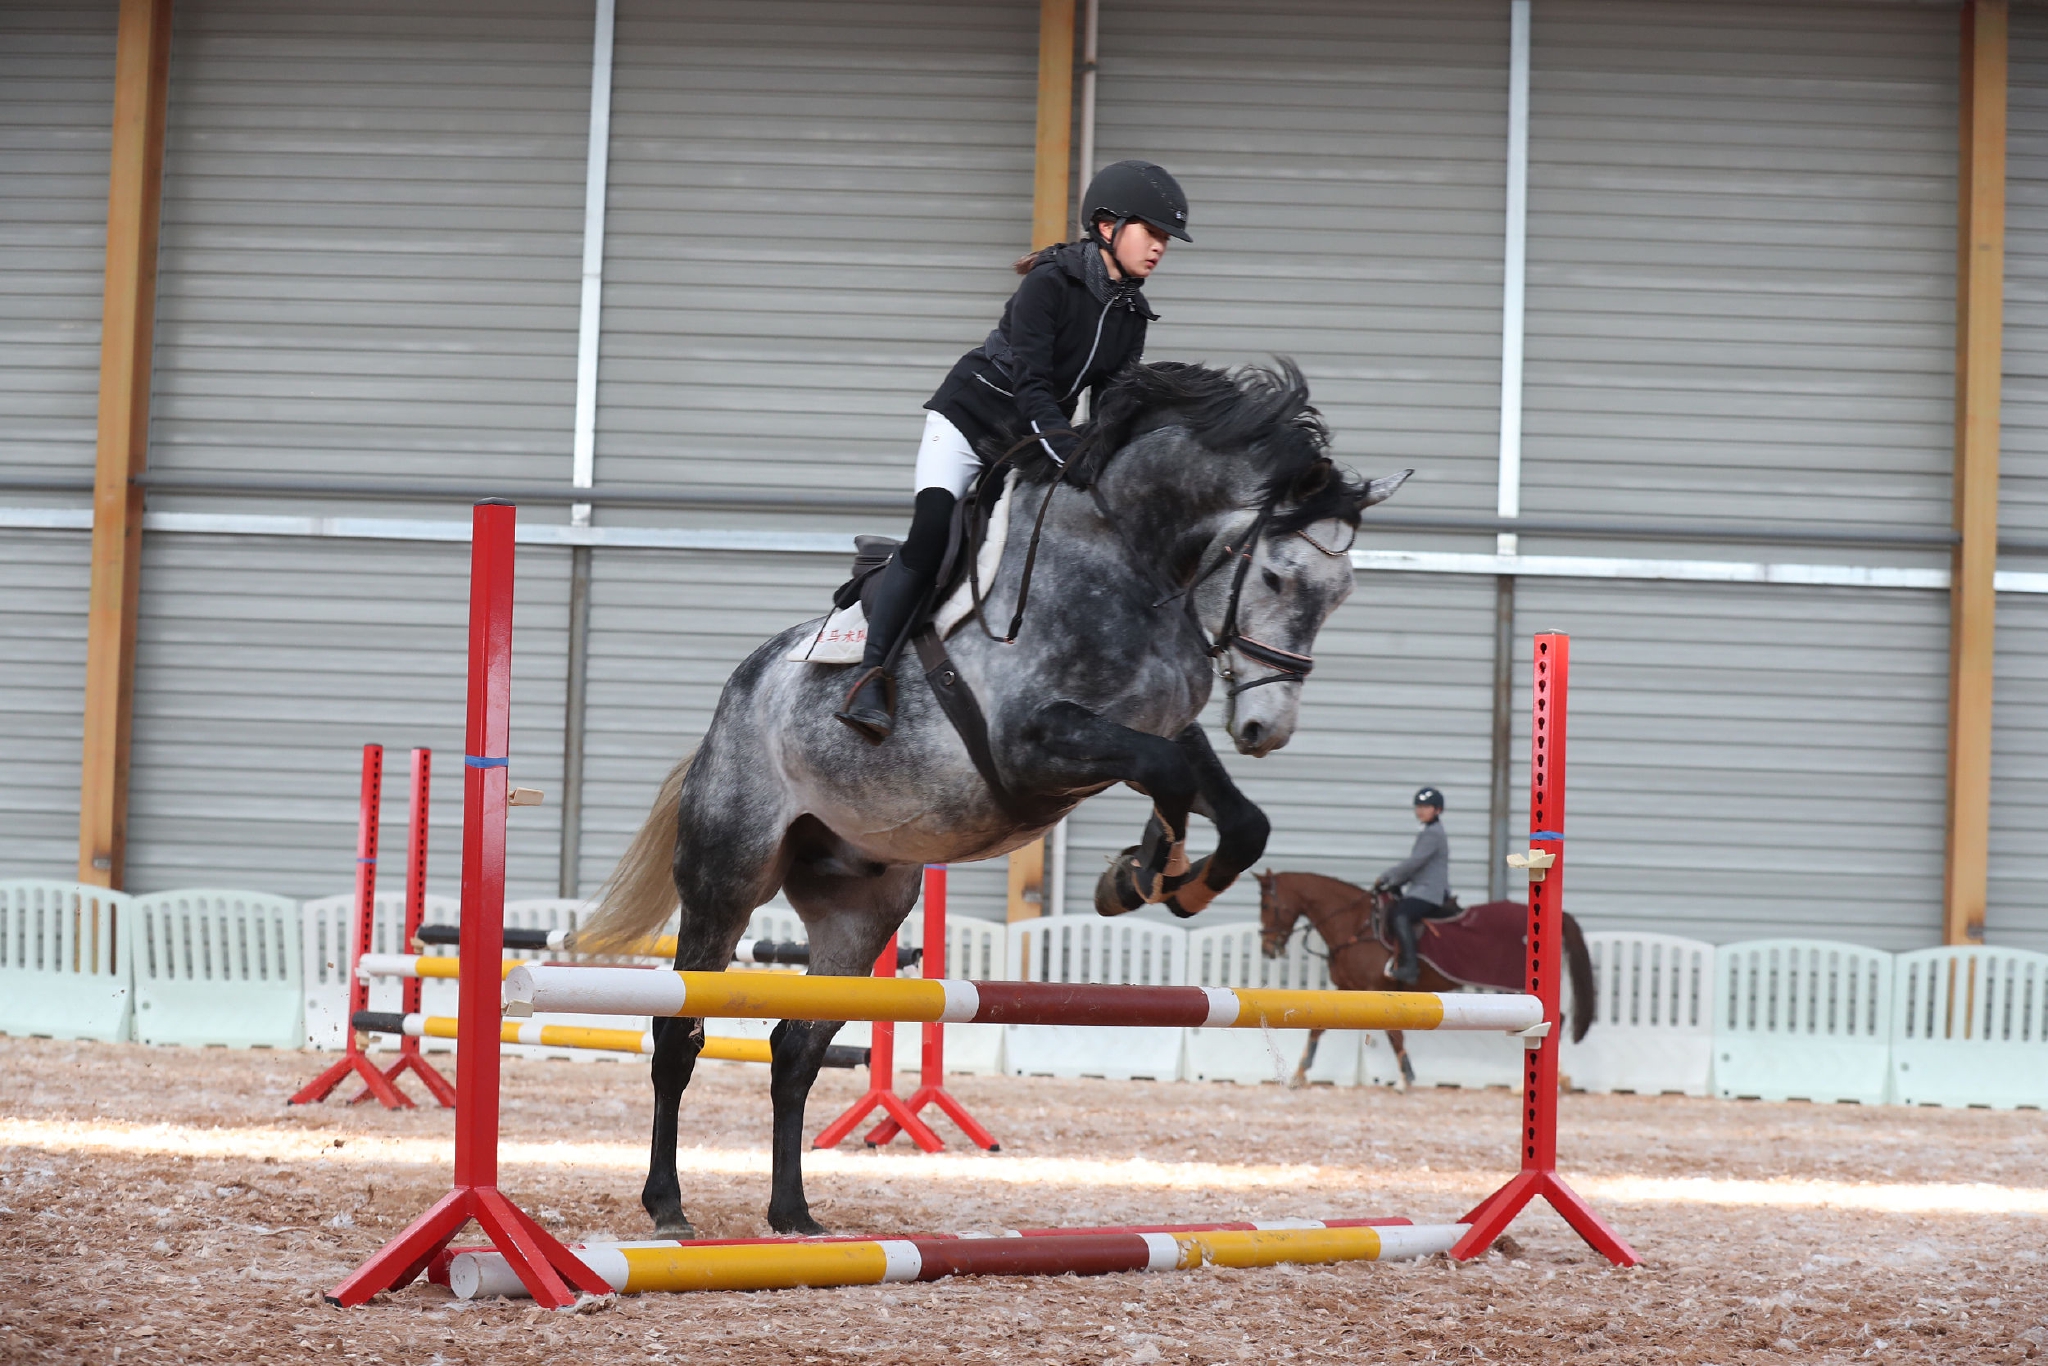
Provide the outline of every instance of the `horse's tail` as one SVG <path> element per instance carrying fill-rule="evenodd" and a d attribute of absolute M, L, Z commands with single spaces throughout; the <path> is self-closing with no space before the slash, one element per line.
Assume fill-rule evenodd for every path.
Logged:
<path fill-rule="evenodd" d="M 1565 913 L 1562 918 L 1564 955 L 1572 992 L 1571 1040 L 1575 1043 L 1582 1041 L 1597 1016 L 1597 980 L 1593 970 L 1588 949 L 1579 925 L 1571 915 Z"/>
<path fill-rule="evenodd" d="M 679 903 L 674 874 L 679 836 L 678 824 L 683 784 L 695 751 L 681 760 L 663 781 L 648 817 L 600 891 L 594 916 L 577 931 L 572 947 L 583 953 L 617 953 L 647 937 L 664 923 Z"/>

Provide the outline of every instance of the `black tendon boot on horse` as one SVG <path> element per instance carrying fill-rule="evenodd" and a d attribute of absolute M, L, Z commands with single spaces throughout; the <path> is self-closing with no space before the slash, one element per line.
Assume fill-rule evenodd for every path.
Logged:
<path fill-rule="evenodd" d="M 954 499 L 946 489 L 933 487 L 919 491 L 910 533 L 881 573 L 867 609 L 867 635 L 860 671 L 835 717 L 877 746 L 893 733 L 895 713 L 895 680 L 891 671 L 899 643 L 924 605 L 944 556 Z"/>

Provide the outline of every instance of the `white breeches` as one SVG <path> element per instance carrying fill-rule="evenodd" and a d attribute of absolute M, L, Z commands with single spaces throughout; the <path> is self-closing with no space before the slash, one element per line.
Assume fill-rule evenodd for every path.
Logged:
<path fill-rule="evenodd" d="M 982 467 L 982 462 L 963 433 L 945 417 L 934 411 L 928 411 L 915 469 L 915 492 L 934 487 L 946 488 L 955 498 L 962 496 Z"/>

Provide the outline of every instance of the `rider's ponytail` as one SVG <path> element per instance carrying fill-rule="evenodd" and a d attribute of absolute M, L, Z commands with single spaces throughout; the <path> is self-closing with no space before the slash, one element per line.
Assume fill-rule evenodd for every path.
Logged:
<path fill-rule="evenodd" d="M 1068 244 L 1060 243 L 1027 253 L 1017 258 L 1013 265 L 1014 272 L 1020 276 L 1027 275 L 1039 265 L 1049 261 Z"/>

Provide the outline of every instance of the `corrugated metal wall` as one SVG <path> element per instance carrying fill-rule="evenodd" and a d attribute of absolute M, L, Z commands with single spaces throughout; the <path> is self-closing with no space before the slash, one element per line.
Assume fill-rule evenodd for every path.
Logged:
<path fill-rule="evenodd" d="M 2000 468 L 2000 522 L 2003 535 L 2048 541 L 2048 11 L 2026 6 L 2010 15 L 2007 219 L 2004 350 Z M 1997 621 L 1991 853 L 1987 941 L 2048 950 L 2048 884 L 2040 854 L 2044 828 L 2048 830 L 2048 602 L 2035 595 L 2000 594 Z M 2048 572 L 2048 556 L 2008 556 L 2003 569 Z"/>
<path fill-rule="evenodd" d="M 1638 4 L 1615 0 L 1540 0 L 1533 12 L 1524 509 L 1526 513 L 1947 528 L 1952 411 L 1957 35 L 1954 8 L 1904 5 Z M 1871 562 L 1874 551 L 1799 549 L 1798 557 Z M 1589 553 L 1670 552 L 1605 541 Z"/>
<path fill-rule="evenodd" d="M 564 481 L 568 473 L 589 80 L 590 7 L 578 0 L 454 0 L 386 9 L 193 1 L 179 5 L 174 36 L 151 463 L 155 469 Z M 406 747 L 429 745 L 440 760 L 432 882 L 442 892 L 457 884 L 467 553 L 463 546 L 156 534 L 146 538 L 131 805 L 130 886 L 141 889 L 203 881 L 315 896 L 349 885 L 360 744 L 387 744 L 387 846 L 403 848 Z M 554 892 L 559 804 L 567 554 L 523 549 L 516 648 L 515 779 L 550 790 L 554 803 L 515 815 L 509 870 L 513 896 Z M 467 510 L 389 504 L 322 508 L 461 519 Z M 562 510 L 528 510 L 525 520 L 561 519 Z"/>
<path fill-rule="evenodd" d="M 10 5 L 0 12 L 0 467 L 11 473 L 90 474 L 94 465 L 99 327 L 105 253 L 115 6 L 105 3 Z M 7 760 L 0 788 L 0 867 L 68 877 L 76 863 L 89 537 L 81 532 L 23 531 L 0 534 L 0 752 Z M 77 499 L 10 493 L 9 504 L 74 503 Z"/>
<path fill-rule="evenodd" d="M 1016 281 L 1008 266 L 1029 244 L 1035 114 L 1036 9 L 1028 4 L 914 1 L 883 6 L 792 0 L 743 6 L 627 0 L 618 10 L 596 473 L 602 482 L 905 491 L 929 395 L 958 355 L 981 341 Z M 788 527 L 788 513 L 752 519 Z"/>
<path fill-rule="evenodd" d="M 1162 319 L 1149 333 L 1149 357 L 1235 364 L 1289 354 L 1303 364 L 1346 460 L 1375 472 L 1415 465 L 1419 474 L 1400 497 L 1401 508 L 1492 513 L 1496 488 L 1507 82 L 1507 14 L 1500 3 L 1244 3 L 1240 0 L 1117 0 L 1102 5 L 1097 164 L 1138 156 L 1164 163 L 1188 190 L 1193 244 L 1174 244 L 1147 291 Z"/>
<path fill-rule="evenodd" d="M 1572 634 L 1567 808 L 1571 858 L 1566 907 L 1593 928 L 1658 930 L 1720 942 L 1769 935 L 1815 935 L 1890 949 L 1922 948 L 1940 939 L 1946 715 L 1946 598 L 1939 593 L 1758 586 L 1524 580 L 1520 586 L 1513 829 L 1526 831 L 1530 636 L 1542 629 Z"/>

